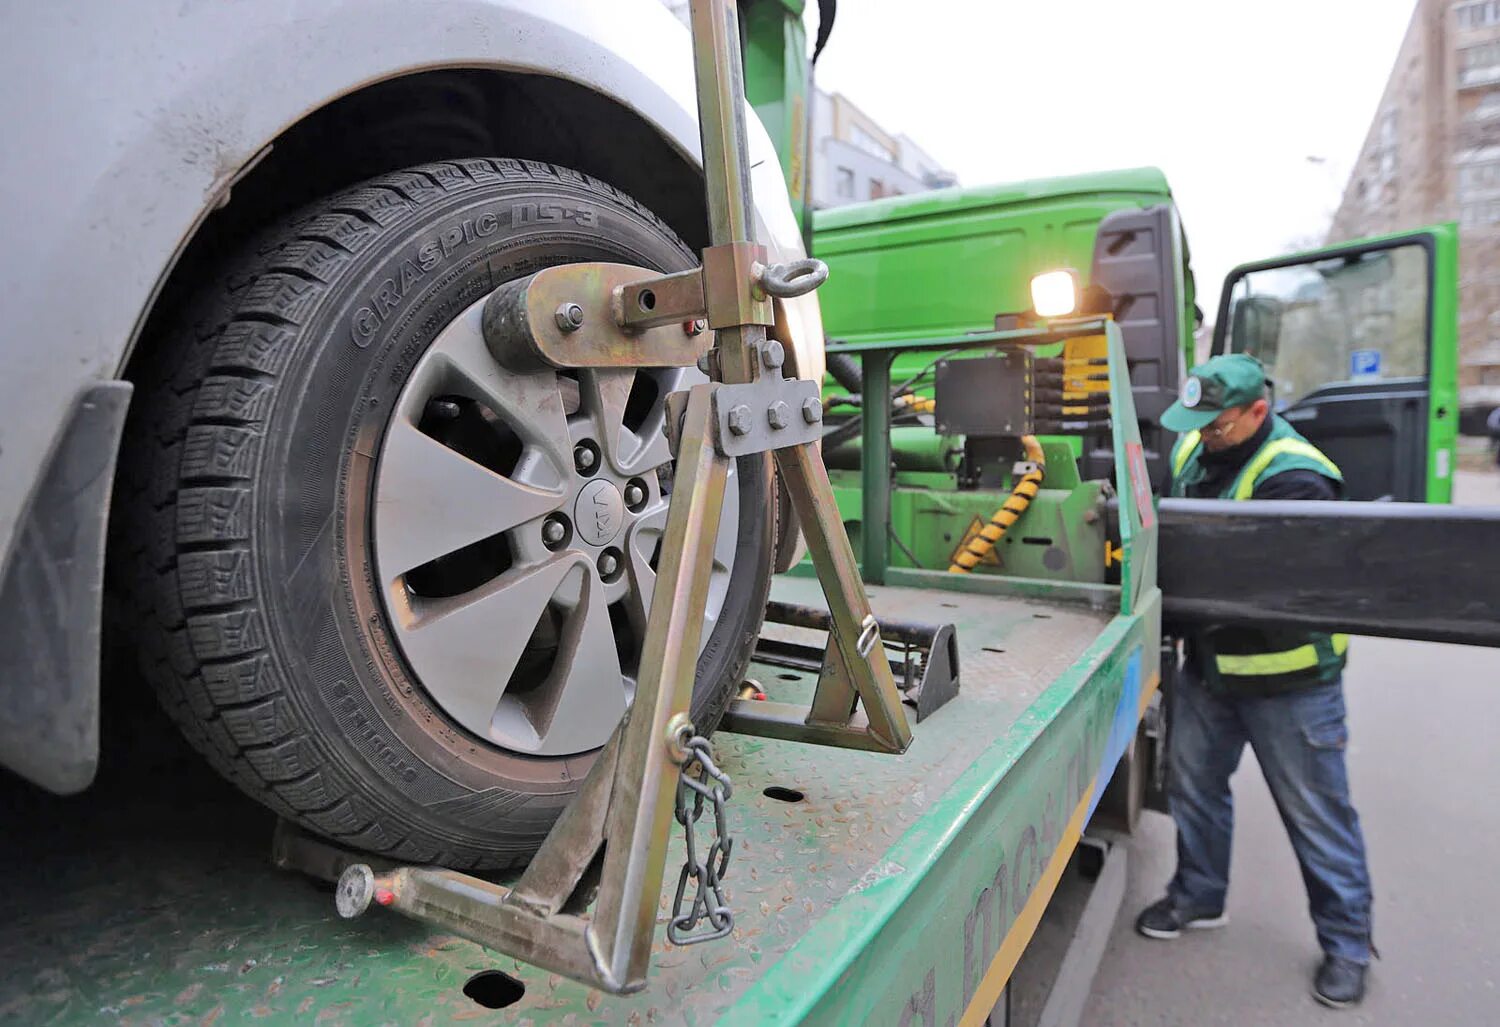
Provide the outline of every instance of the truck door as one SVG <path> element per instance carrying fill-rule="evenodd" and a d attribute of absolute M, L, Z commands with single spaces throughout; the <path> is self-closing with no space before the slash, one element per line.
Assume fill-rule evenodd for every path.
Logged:
<path fill-rule="evenodd" d="M 1272 381 L 1274 409 L 1341 467 L 1350 499 L 1450 502 L 1457 425 L 1457 229 L 1452 223 L 1344 245 L 1238 267 L 1226 278 L 1215 327 L 1213 353 L 1244 352 L 1262 360 Z"/>

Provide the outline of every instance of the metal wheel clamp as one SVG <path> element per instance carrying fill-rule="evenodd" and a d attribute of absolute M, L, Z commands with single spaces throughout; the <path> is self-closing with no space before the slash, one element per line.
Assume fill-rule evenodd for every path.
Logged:
<path fill-rule="evenodd" d="M 809 708 L 736 702 L 734 731 L 892 753 L 905 751 L 912 735 L 816 443 L 823 432 L 819 382 L 782 378 L 783 348 L 765 330 L 774 323 L 773 299 L 805 295 L 827 278 L 827 266 L 813 259 L 767 267 L 765 247 L 754 244 L 737 12 L 734 0 L 692 0 L 691 17 L 711 240 L 699 269 L 668 275 L 626 265 L 594 263 L 557 266 L 500 287 L 485 304 L 485 342 L 499 363 L 516 369 L 705 366 L 713 380 L 668 397 L 668 431 L 676 456 L 674 482 L 632 708 L 601 751 L 583 785 L 513 888 L 443 869 L 400 867 L 378 874 L 365 863 L 349 864 L 339 879 L 337 902 L 343 916 L 357 916 L 373 901 L 527 962 L 612 993 L 645 988 L 672 820 L 687 832 L 689 859 L 680 876 L 668 936 L 677 945 L 725 936 L 734 923 L 718 888 L 731 851 L 723 805 L 732 790 L 688 718 L 705 603 L 730 460 L 771 453 L 800 522 L 829 606 L 830 653 Z M 315 845 L 285 843 L 277 852 L 283 864 L 328 874 L 330 855 Z M 707 804 L 713 808 L 717 837 L 699 859 L 693 829 Z"/>

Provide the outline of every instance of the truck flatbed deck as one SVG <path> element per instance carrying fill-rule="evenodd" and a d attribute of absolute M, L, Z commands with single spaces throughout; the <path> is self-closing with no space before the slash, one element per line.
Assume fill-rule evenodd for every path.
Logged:
<path fill-rule="evenodd" d="M 916 727 L 914 745 L 899 757 L 720 733 L 713 743 L 736 788 L 730 805 L 735 848 L 725 886 L 737 922 L 733 938 L 689 948 L 669 948 L 659 932 L 648 991 L 612 998 L 392 914 L 340 921 L 325 885 L 275 870 L 266 857 L 274 819 L 184 756 L 103 774 L 101 787 L 76 799 L 47 797 L 7 781 L 4 802 L 26 808 L 34 830 L 9 836 L 1 849 L 7 887 L 0 901 L 1 1021 L 42 1024 L 114 1019 L 127 1023 L 193 1023 L 240 1018 L 358 1025 L 463 1022 L 771 1022 L 930 1023 L 982 1021 L 1018 957 L 1155 682 L 1156 657 L 1139 614 L 1120 614 L 1118 589 L 1080 590 L 1075 602 L 887 586 L 869 589 L 875 611 L 884 618 L 956 625 L 961 677 L 959 696 Z M 511 1005 L 491 1011 L 464 993 L 470 978 L 489 969 L 505 972 L 526 989 Z M 815 676 L 757 663 L 749 673 L 776 699 L 807 701 Z M 819 604 L 816 582 L 787 576 L 775 582 L 774 599 Z M 669 889 L 682 856 L 677 840 L 668 858 Z M 490 978 L 497 998 L 515 986 Z M 789 639 L 802 629 L 767 626 Z"/>

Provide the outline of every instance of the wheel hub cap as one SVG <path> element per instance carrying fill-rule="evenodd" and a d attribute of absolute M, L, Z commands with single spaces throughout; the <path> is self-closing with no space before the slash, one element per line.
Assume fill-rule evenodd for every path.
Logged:
<path fill-rule="evenodd" d="M 593 480 L 580 490 L 574 509 L 574 523 L 579 536 L 587 544 L 598 547 L 606 546 L 616 537 L 623 523 L 624 503 L 620 490 L 608 480 Z"/>

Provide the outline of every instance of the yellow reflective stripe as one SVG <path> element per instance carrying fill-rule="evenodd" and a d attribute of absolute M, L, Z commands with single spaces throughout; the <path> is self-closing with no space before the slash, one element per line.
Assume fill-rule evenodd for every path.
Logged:
<path fill-rule="evenodd" d="M 1292 438 L 1282 438 L 1271 442 L 1262 447 L 1243 469 L 1236 483 L 1232 498 L 1236 500 L 1249 500 L 1252 496 L 1256 480 L 1276 457 L 1283 454 L 1303 456 L 1322 465 L 1336 478 L 1341 480 L 1342 476 L 1336 464 L 1314 446 L 1300 439 Z"/>
<path fill-rule="evenodd" d="M 1266 676 L 1291 673 L 1316 667 L 1319 661 L 1315 645 L 1307 644 L 1288 651 L 1250 655 L 1218 655 L 1216 659 L 1219 673 L 1232 676 Z"/>
<path fill-rule="evenodd" d="M 1201 439 L 1201 431 L 1194 430 L 1180 437 L 1173 455 L 1173 476 L 1179 475 L 1198 446 Z"/>
<path fill-rule="evenodd" d="M 1292 673 L 1316 667 L 1319 661 L 1316 644 L 1306 644 L 1293 649 L 1280 652 L 1244 655 L 1217 654 L 1216 663 L 1219 673 L 1234 676 L 1266 676 Z M 1349 645 L 1349 635 L 1336 633 L 1332 638 L 1332 645 L 1335 655 L 1342 656 L 1346 653 Z"/>

